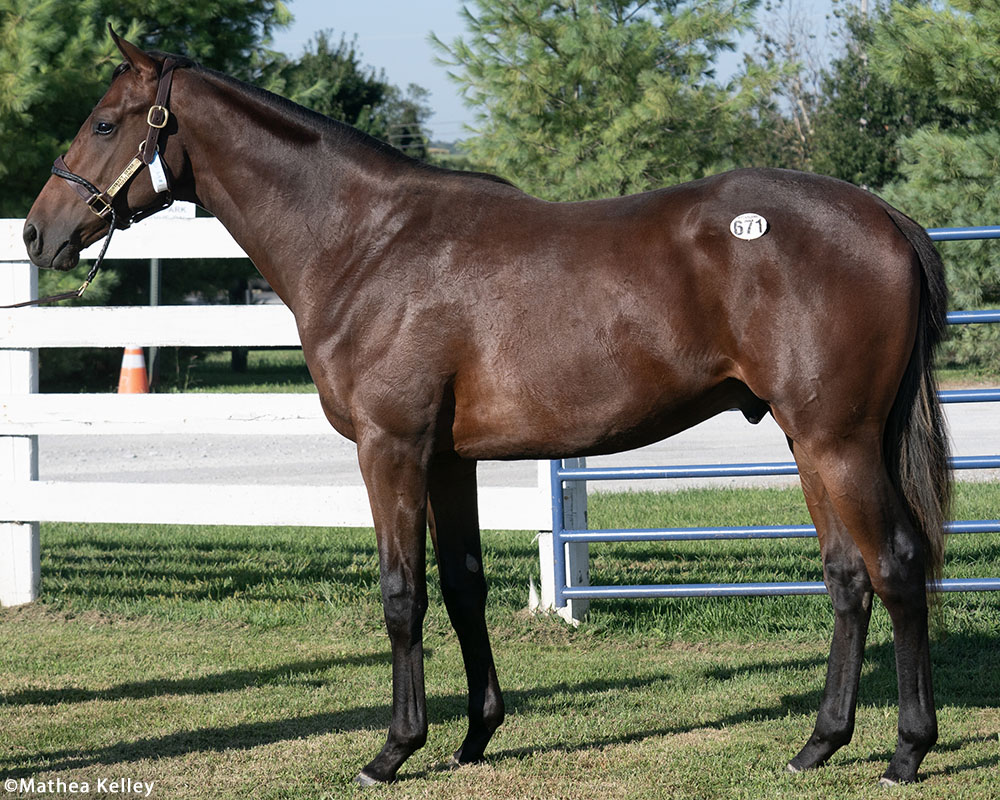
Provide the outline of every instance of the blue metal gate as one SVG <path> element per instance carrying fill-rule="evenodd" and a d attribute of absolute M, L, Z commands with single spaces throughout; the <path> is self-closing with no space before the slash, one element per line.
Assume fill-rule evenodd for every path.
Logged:
<path fill-rule="evenodd" d="M 815 527 L 809 525 L 700 528 L 624 529 L 589 530 L 565 528 L 564 483 L 572 481 L 589 481 L 794 475 L 798 472 L 794 462 L 751 463 L 657 467 L 568 467 L 560 460 L 551 462 L 553 529 L 552 533 L 555 607 L 562 608 L 572 599 L 663 597 L 707 597 L 823 594 L 827 590 L 822 582 L 794 582 L 719 584 L 685 584 L 614 586 L 567 586 L 566 546 L 573 543 L 660 541 L 733 540 L 816 537 Z M 987 227 L 928 229 L 931 238 L 936 241 L 1000 238 L 1000 226 Z M 943 403 L 1000 402 L 1000 388 L 944 391 L 939 394 Z M 943 580 L 941 591 L 1000 591 L 1000 578 Z M 951 312 L 947 317 L 950 324 L 1000 323 L 1000 310 Z M 966 520 L 948 523 L 948 533 L 975 533 L 1000 532 L 1000 520 Z M 950 465 L 956 470 L 1000 468 L 1000 455 L 953 457 Z"/>

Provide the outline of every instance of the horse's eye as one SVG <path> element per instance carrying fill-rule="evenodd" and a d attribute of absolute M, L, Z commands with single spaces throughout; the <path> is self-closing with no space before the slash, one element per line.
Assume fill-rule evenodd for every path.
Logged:
<path fill-rule="evenodd" d="M 106 121 L 98 121 L 94 127 L 94 132 L 99 135 L 103 136 L 111 134 L 115 129 L 115 125 Z"/>

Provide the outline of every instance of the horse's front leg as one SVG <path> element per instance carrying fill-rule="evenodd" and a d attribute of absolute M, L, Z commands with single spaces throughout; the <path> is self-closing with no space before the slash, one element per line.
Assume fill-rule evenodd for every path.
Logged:
<path fill-rule="evenodd" d="M 443 598 L 461 647 L 468 681 L 469 699 L 469 727 L 467 736 L 452 758 L 455 765 L 481 761 L 488 743 L 504 718 L 505 708 L 495 669 L 485 618 L 487 591 L 480 539 L 475 462 L 462 460 L 452 453 L 439 456 L 432 461 L 429 473 L 430 529 L 437 556 Z"/>
<path fill-rule="evenodd" d="M 392 715 L 387 740 L 381 751 L 356 777 L 360 785 L 392 781 L 405 760 L 426 742 L 427 724 L 423 666 L 422 627 L 427 605 L 425 564 L 427 473 L 426 458 L 420 447 L 381 434 L 366 437 L 359 444 L 359 458 L 373 513 L 379 552 L 381 590 L 386 624 L 391 643 L 393 690 Z"/>

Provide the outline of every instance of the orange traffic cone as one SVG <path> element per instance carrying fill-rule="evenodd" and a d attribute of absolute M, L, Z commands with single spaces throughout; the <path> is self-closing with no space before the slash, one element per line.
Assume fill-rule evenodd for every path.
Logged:
<path fill-rule="evenodd" d="M 123 357 L 117 393 L 148 393 L 149 389 L 146 368 L 142 347 L 126 347 Z"/>

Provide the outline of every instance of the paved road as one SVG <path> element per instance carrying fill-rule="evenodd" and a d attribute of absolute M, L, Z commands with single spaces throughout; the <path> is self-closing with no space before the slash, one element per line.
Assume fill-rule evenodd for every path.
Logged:
<path fill-rule="evenodd" d="M 361 483 L 353 445 L 331 431 L 330 435 L 271 437 L 231 436 L 41 436 L 39 444 L 40 479 L 47 480 L 77 480 L 243 484 L 263 483 L 278 484 L 348 485 Z M 589 465 L 664 465 L 783 461 L 791 460 L 784 437 L 770 417 L 753 427 L 739 413 L 731 411 L 656 445 L 628 453 L 589 459 Z M 946 407 L 956 455 L 1000 454 L 1000 404 L 954 404 Z M 531 462 L 487 463 L 480 466 L 481 485 L 530 486 L 536 481 L 536 468 Z M 787 485 L 796 483 L 795 477 L 778 478 L 708 479 L 669 482 L 671 487 L 692 486 Z M 665 482 L 591 483 L 591 489 L 666 488 Z M 967 480 L 1000 480 L 1000 471 L 961 472 L 959 478 Z"/>

